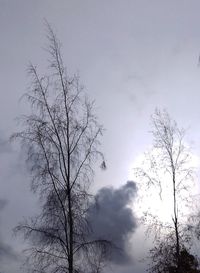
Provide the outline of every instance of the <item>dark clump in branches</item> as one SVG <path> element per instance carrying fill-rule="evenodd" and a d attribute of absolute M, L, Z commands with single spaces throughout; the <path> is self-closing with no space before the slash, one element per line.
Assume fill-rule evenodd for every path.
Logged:
<path fill-rule="evenodd" d="M 50 57 L 49 75 L 40 77 L 35 66 L 30 65 L 28 71 L 31 78 L 30 91 L 25 95 L 32 108 L 32 114 L 23 117 L 24 128 L 21 132 L 14 134 L 13 138 L 20 139 L 22 146 L 27 153 L 27 163 L 32 176 L 32 189 L 40 194 L 42 205 L 42 210 L 40 215 L 20 224 L 16 229 L 24 234 L 26 238 L 31 240 L 31 245 L 29 259 L 33 266 L 33 271 L 40 272 L 64 273 L 87 272 L 100 272 L 111 245 L 107 240 L 89 240 L 92 231 L 87 220 L 87 211 L 92 198 L 88 191 L 93 177 L 93 163 L 98 159 L 102 160 L 102 168 L 105 168 L 105 162 L 102 154 L 99 150 L 100 143 L 99 138 L 102 134 L 103 129 L 93 111 L 93 105 L 84 94 L 83 89 L 76 75 L 72 77 L 68 76 L 64 67 L 60 49 L 60 44 L 51 28 L 48 25 L 48 37 L 49 45 L 48 50 Z"/>
<path fill-rule="evenodd" d="M 200 272 L 198 259 L 195 255 L 191 254 L 189 250 L 184 245 L 180 245 L 179 262 L 179 267 L 177 270 L 177 263 L 176 244 L 171 239 L 173 238 L 167 238 L 170 240 L 164 240 L 159 242 L 150 252 L 151 258 L 153 262 L 153 266 L 150 267 L 149 272 L 170 273 L 179 273 L 177 272 L 186 273 L 198 273 Z"/>

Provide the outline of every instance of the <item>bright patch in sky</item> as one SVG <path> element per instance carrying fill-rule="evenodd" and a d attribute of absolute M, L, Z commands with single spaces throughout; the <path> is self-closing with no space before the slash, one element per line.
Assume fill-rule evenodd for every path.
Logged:
<path fill-rule="evenodd" d="M 144 155 L 139 155 L 133 162 L 130 170 L 129 179 L 135 181 L 138 187 L 138 198 L 135 211 L 138 213 L 138 216 L 142 216 L 146 212 L 152 215 L 152 217 L 148 217 L 146 221 L 155 221 L 156 219 L 166 225 L 171 224 L 174 210 L 173 203 L 173 186 L 172 179 L 171 175 L 167 172 L 165 172 L 161 169 L 154 171 L 151 167 L 149 162 Z M 182 221 L 186 221 L 188 215 L 192 205 L 193 205 L 192 198 L 199 193 L 199 187 L 197 183 L 197 174 L 196 170 L 198 170 L 200 166 L 200 158 L 196 155 L 189 153 L 190 158 L 185 166 L 186 169 L 191 169 L 191 175 L 186 179 L 180 174 L 177 178 L 177 182 L 182 179 L 183 179 L 181 186 L 180 194 L 177 194 L 177 200 L 179 215 Z M 137 177 L 135 170 L 137 168 L 141 168 L 147 172 L 153 179 L 153 185 L 148 186 L 146 177 Z M 156 151 L 151 150 L 151 154 L 153 153 L 156 159 Z M 161 183 L 162 187 L 159 186 Z"/>

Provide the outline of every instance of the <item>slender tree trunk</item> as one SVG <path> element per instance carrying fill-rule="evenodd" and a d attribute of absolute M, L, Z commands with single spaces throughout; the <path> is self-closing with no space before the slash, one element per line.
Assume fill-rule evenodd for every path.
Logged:
<path fill-rule="evenodd" d="M 73 273 L 74 269 L 73 268 L 73 239 L 74 235 L 73 237 L 74 230 L 73 221 L 73 217 L 72 206 L 71 201 L 72 203 L 71 196 L 71 191 L 69 188 L 68 193 L 68 207 L 69 213 L 68 211 L 69 221 L 69 254 L 68 259 L 69 269 L 69 273 Z"/>
<path fill-rule="evenodd" d="M 180 244 L 179 239 L 178 222 L 177 208 L 176 197 L 176 183 L 174 167 L 173 168 L 173 194 L 174 210 L 174 226 L 175 230 L 176 244 L 176 255 L 177 269 L 177 273 L 180 273 Z"/>

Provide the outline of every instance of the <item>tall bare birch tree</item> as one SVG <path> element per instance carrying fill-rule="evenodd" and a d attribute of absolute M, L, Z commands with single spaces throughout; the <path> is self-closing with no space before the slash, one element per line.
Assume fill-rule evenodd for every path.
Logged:
<path fill-rule="evenodd" d="M 98 159 L 102 160 L 101 167 L 105 168 L 103 154 L 99 151 L 100 139 L 103 129 L 93 111 L 94 104 L 84 95 L 83 89 L 77 76 L 70 77 L 64 66 L 60 48 L 60 43 L 51 29 L 48 25 L 48 36 L 49 70 L 48 75 L 40 76 L 35 66 L 31 64 L 28 70 L 31 81 L 30 89 L 25 97 L 32 107 L 32 114 L 22 117 L 24 129 L 20 132 L 14 133 L 13 138 L 21 139 L 21 144 L 27 153 L 27 163 L 32 176 L 32 189 L 40 194 L 42 206 L 41 214 L 21 223 L 16 229 L 24 234 L 26 239 L 30 239 L 32 245 L 29 251 L 29 261 L 32 262 L 34 272 L 70 273 L 81 272 L 100 272 L 100 268 L 107 253 L 109 243 L 104 240 L 90 240 L 91 229 L 87 219 L 87 211 L 92 197 L 88 191 L 93 178 L 93 170 L 94 162 Z"/>
<path fill-rule="evenodd" d="M 166 223 L 161 222 L 158 216 L 152 215 L 147 212 L 145 216 L 152 216 L 150 229 L 155 233 L 157 241 L 156 246 L 150 252 L 153 259 L 154 266 L 152 268 L 152 272 L 169 272 L 164 270 L 165 262 L 170 260 L 164 254 L 166 251 L 174 251 L 170 255 L 174 257 L 171 261 L 174 272 L 181 272 L 182 264 L 182 258 L 181 254 L 185 247 L 187 240 L 184 228 L 184 220 L 183 222 L 184 209 L 187 204 L 189 196 L 189 187 L 193 184 L 194 174 L 194 170 L 191 166 L 191 154 L 184 142 L 185 131 L 179 128 L 176 122 L 172 120 L 166 111 L 161 111 L 157 109 L 152 117 L 152 123 L 153 147 L 152 152 L 147 153 L 144 166 L 149 166 L 146 169 L 142 167 L 135 169 L 137 175 L 142 181 L 145 180 L 147 186 L 146 190 L 154 189 L 155 193 L 159 195 L 160 199 L 168 197 L 169 217 L 171 214 L 171 223 L 170 221 L 170 216 Z"/>

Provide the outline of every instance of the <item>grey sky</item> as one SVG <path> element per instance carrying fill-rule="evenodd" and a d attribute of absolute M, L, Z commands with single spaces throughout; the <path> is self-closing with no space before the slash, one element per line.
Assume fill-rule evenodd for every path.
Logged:
<path fill-rule="evenodd" d="M 45 36 L 44 17 L 51 23 L 63 45 L 62 49 L 64 60 L 70 72 L 79 71 L 80 77 L 90 97 L 96 99 L 97 111 L 98 115 L 106 130 L 104 135 L 102 148 L 105 152 L 108 168 L 106 172 L 97 171 L 95 189 L 110 185 L 117 188 L 127 181 L 135 158 L 143 152 L 151 142 L 151 138 L 148 133 L 149 127 L 149 118 L 156 106 L 166 107 L 171 115 L 184 127 L 190 126 L 189 137 L 197 156 L 200 152 L 200 126 L 199 122 L 200 112 L 200 67 L 198 61 L 200 50 L 200 0 L 103 0 L 99 1 L 95 0 L 0 0 L 0 31 L 1 35 L 0 50 L 0 110 L 0 199 L 4 198 L 9 201 L 1 213 L 0 233 L 6 245 L 12 244 L 16 250 L 21 249 L 21 244 L 18 239 L 11 238 L 11 229 L 24 216 L 31 215 L 35 212 L 36 204 L 34 197 L 28 191 L 29 178 L 20 155 L 15 147 L 8 145 L 7 138 L 16 128 L 15 117 L 28 111 L 28 106 L 24 103 L 19 103 L 19 99 L 26 90 L 28 83 L 26 72 L 27 64 L 31 61 L 40 67 L 41 72 L 45 71 L 47 54 L 43 51 L 46 41 Z M 119 269 L 119 272 L 139 272 L 137 262 L 134 269 Z M 5 265 L 5 273 L 16 272 L 16 269 Z"/>

